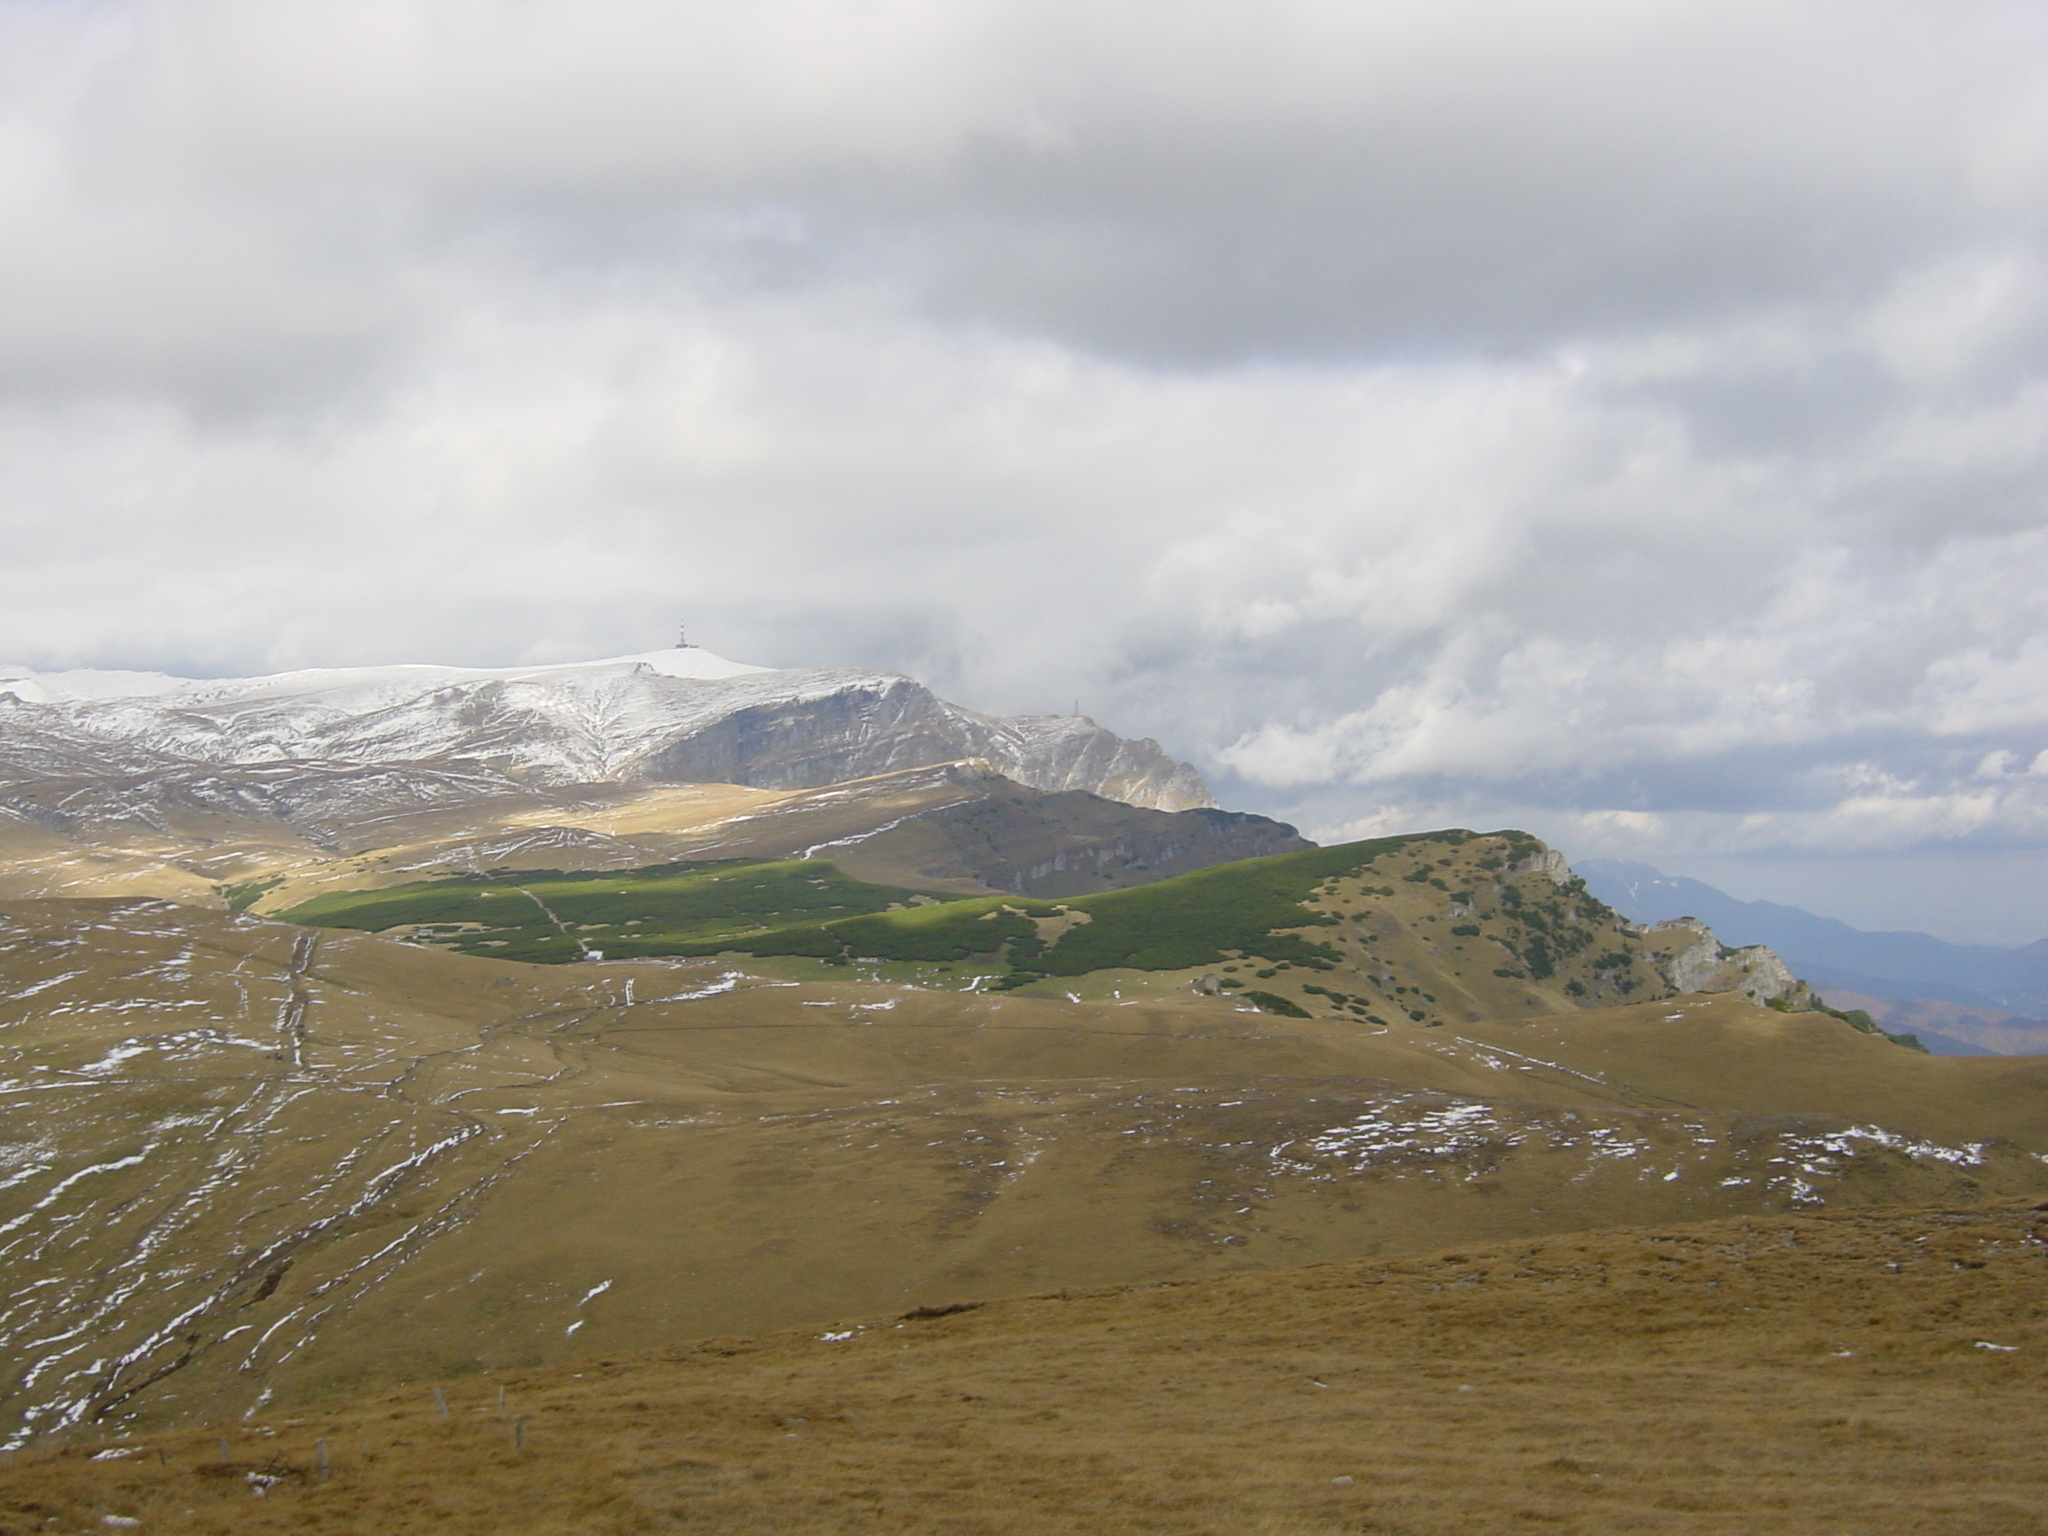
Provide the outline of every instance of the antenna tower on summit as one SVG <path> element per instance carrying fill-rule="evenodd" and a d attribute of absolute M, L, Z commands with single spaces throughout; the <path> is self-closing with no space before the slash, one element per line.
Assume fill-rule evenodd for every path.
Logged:
<path fill-rule="evenodd" d="M 686 624 L 679 624 L 677 649 L 688 649 L 693 648 L 687 638 Z"/>

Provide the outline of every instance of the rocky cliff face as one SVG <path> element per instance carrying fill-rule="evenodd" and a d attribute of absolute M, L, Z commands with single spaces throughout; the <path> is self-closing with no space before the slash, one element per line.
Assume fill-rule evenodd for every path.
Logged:
<path fill-rule="evenodd" d="M 748 699 L 700 724 L 694 724 L 626 766 L 619 777 L 660 782 L 723 782 L 778 789 L 808 788 L 964 758 L 982 759 L 1007 778 L 1042 792 L 1078 790 L 1152 810 L 1177 811 L 1215 805 L 1196 769 L 1173 761 L 1151 740 L 1128 741 L 1082 717 L 991 717 L 947 703 L 922 685 L 904 677 L 853 673 L 802 673 L 786 693 Z"/>
<path fill-rule="evenodd" d="M 1736 949 L 1723 945 L 1709 926 L 1695 918 L 1683 917 L 1652 925 L 1646 933 L 1660 956 L 1660 965 L 1677 993 L 1740 992 L 1759 1002 L 1785 1001 L 1809 1009 L 1817 1002 L 1807 984 L 1797 978 L 1775 952 L 1763 944 Z"/>
<path fill-rule="evenodd" d="M 327 670 L 251 679 L 195 682 L 145 674 L 0 675 L 0 801 L 28 818 L 149 815 L 159 791 L 229 813 L 262 814 L 289 821 L 342 795 L 354 816 L 387 801 L 395 810 L 447 792 L 453 778 L 469 793 L 488 794 L 493 786 L 626 782 L 726 782 L 765 788 L 805 788 L 966 758 L 980 758 L 1016 782 L 1045 791 L 1080 790 L 1148 809 L 1179 811 L 1215 804 L 1198 773 L 1147 741 L 1127 741 L 1083 718 L 997 718 L 960 708 L 901 676 L 844 670 L 767 671 L 680 649 L 575 666 L 481 671 L 431 667 Z M 37 793 L 62 782 L 63 794 Z"/>

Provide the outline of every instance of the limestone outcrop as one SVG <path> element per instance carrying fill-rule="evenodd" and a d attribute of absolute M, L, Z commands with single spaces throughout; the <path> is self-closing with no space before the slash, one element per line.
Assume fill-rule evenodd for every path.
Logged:
<path fill-rule="evenodd" d="M 1814 1007 L 1816 1000 L 1808 984 L 1798 979 L 1771 948 L 1761 945 L 1733 948 L 1721 944 L 1711 928 L 1696 918 L 1682 917 L 1651 925 L 1646 932 L 1676 993 L 1741 992 L 1759 1003 L 1781 1001 L 1802 1009 Z"/>

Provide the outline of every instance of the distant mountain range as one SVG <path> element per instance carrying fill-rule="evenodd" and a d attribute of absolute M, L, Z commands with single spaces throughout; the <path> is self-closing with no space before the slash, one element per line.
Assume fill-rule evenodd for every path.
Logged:
<path fill-rule="evenodd" d="M 191 680 L 150 673 L 72 672 L 45 675 L 0 665 L 0 786 L 73 782 L 88 792 L 64 794 L 63 815 L 109 809 L 109 787 L 124 781 L 177 782 L 185 797 L 291 822 L 302 819 L 300 802 L 332 798 L 336 769 L 377 769 L 375 784 L 348 776 L 349 819 L 380 795 L 398 810 L 446 799 L 471 800 L 495 781 L 525 787 L 602 782 L 667 783 L 718 782 L 772 789 L 810 788 L 962 759 L 978 759 L 1028 788 L 1050 792 L 1080 790 L 1150 809 L 1174 811 L 1215 806 L 1197 770 L 1168 757 L 1154 741 L 1128 741 L 1080 716 L 993 717 L 949 703 L 907 676 L 845 669 L 769 669 L 733 662 L 692 646 L 579 664 L 479 670 L 423 665 L 312 670 L 246 679 Z"/>
<path fill-rule="evenodd" d="M 1595 895 L 1638 923 L 1692 915 L 1708 923 L 1725 942 L 1733 945 L 1768 944 L 1797 974 L 1821 987 L 1883 999 L 1928 1000 L 2001 1014 L 2038 1016 L 2048 1012 L 2048 939 L 2021 948 L 1955 944 L 1916 931 L 1867 931 L 1792 906 L 1766 901 L 1744 901 L 1694 879 L 1668 875 L 1646 864 L 1594 858 L 1574 865 Z"/>
<path fill-rule="evenodd" d="M 907 676 L 845 669 L 767 669 L 680 647 L 584 663 L 493 670 L 426 665 L 322 669 L 243 679 L 194 680 L 140 672 L 0 670 L 0 897 L 152 896 L 207 905 L 294 904 L 335 882 L 350 886 L 490 868 L 627 869 L 684 859 L 831 857 L 860 879 L 960 894 L 1077 895 L 1311 846 L 1282 822 L 1218 809 L 1198 772 L 1147 740 L 1127 740 L 1081 716 L 996 717 L 954 705 Z"/>

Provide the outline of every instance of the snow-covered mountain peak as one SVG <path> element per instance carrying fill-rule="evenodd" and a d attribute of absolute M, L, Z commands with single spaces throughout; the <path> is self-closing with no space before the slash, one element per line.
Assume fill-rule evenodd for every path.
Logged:
<path fill-rule="evenodd" d="M 948 703 L 901 674 L 847 669 L 770 669 L 734 662 L 693 646 L 577 663 L 497 668 L 420 665 L 314 669 L 241 679 L 179 679 L 148 673 L 0 671 L 0 767 L 36 780 L 161 782 L 199 770 L 304 767 L 480 772 L 528 785 L 613 781 L 724 782 L 771 788 L 808 788 L 969 757 L 986 758 L 1007 777 L 1044 791 L 1078 789 L 1168 811 L 1214 805 L 1198 774 L 1147 741 L 1129 742 L 1079 717 L 994 718 Z"/>
<path fill-rule="evenodd" d="M 27 667 L 0 664 L 0 695 L 11 695 L 26 702 L 41 703 L 94 699 L 154 697 L 185 687 L 191 681 L 162 673 L 119 670 L 74 669 L 41 674 Z"/>

